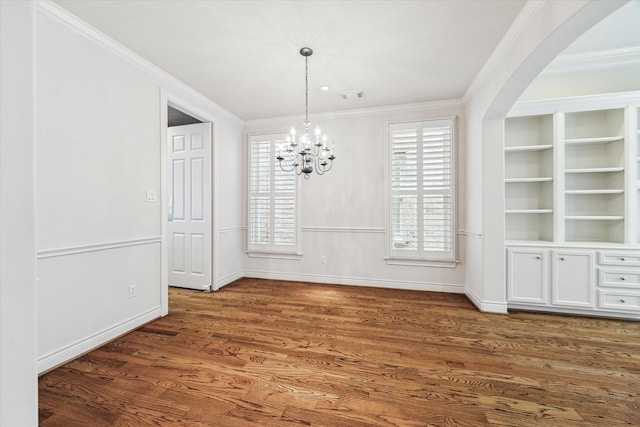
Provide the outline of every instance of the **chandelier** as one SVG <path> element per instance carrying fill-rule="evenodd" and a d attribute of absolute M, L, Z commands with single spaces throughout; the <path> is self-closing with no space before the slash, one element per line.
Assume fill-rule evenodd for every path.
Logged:
<path fill-rule="evenodd" d="M 294 171 L 299 175 L 304 174 L 305 179 L 308 179 L 311 173 L 315 170 L 318 175 L 322 175 L 330 170 L 336 157 L 334 154 L 334 141 L 330 147 L 327 146 L 327 136 L 321 132 L 320 128 L 315 128 L 314 139 L 310 134 L 310 130 L 311 124 L 309 120 L 308 107 L 308 57 L 313 54 L 312 48 L 304 47 L 300 49 L 300 54 L 305 57 L 305 120 L 303 124 L 304 129 L 301 136 L 296 141 L 296 130 L 293 126 L 286 138 L 287 143 L 285 147 L 280 147 L 276 158 L 279 162 L 280 167 L 283 171 L 288 172 Z"/>

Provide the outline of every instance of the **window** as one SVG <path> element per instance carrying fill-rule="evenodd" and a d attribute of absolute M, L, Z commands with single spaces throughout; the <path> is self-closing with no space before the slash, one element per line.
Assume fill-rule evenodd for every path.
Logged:
<path fill-rule="evenodd" d="M 276 159 L 277 147 L 286 143 L 286 134 L 276 135 L 258 135 L 249 137 L 249 177 L 248 228 L 248 246 L 249 252 L 261 252 L 296 253 L 298 238 L 296 199 L 297 175 L 293 172 L 286 172 L 282 171 Z"/>
<path fill-rule="evenodd" d="M 390 196 L 390 260 L 397 259 L 413 261 L 456 261 L 455 242 L 455 163 L 454 158 L 455 137 L 454 128 L 455 120 L 451 118 L 418 122 L 389 124 L 389 135 L 391 183 Z"/>

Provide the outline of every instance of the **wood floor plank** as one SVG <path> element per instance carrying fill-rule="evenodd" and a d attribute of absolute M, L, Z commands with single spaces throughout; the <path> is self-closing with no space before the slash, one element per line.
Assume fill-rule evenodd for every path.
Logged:
<path fill-rule="evenodd" d="M 601 426 L 640 425 L 640 322 L 524 312 L 502 315 L 479 313 L 463 295 L 252 279 L 241 279 L 212 294 L 171 288 L 169 314 L 40 377 L 40 425 L 44 427 L 103 426 L 349 426 Z"/>

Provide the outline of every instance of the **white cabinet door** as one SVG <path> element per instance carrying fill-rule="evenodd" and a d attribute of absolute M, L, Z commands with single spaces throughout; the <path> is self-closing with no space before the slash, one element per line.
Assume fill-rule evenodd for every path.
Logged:
<path fill-rule="evenodd" d="M 542 305 L 547 305 L 549 301 L 548 296 L 548 250 L 521 248 L 511 248 L 507 250 L 507 268 L 508 298 L 509 302 Z"/>
<path fill-rule="evenodd" d="M 590 308 L 594 307 L 595 294 L 595 270 L 594 263 L 595 255 L 593 251 L 560 251 L 552 250 L 552 304 L 563 306 L 586 308 Z"/>

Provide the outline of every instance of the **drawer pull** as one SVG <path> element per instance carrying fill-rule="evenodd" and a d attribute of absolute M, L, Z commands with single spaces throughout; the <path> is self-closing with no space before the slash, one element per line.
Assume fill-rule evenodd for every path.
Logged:
<path fill-rule="evenodd" d="M 563 261 L 566 259 L 563 257 L 558 258 L 561 260 L 559 261 Z"/>
<path fill-rule="evenodd" d="M 539 260 L 542 258 L 540 256 L 536 256 L 535 259 Z"/>
<path fill-rule="evenodd" d="M 626 258 L 622 257 L 621 256 L 620 261 L 625 261 L 625 259 Z"/>
<path fill-rule="evenodd" d="M 621 282 L 622 281 L 625 281 L 626 280 L 625 277 L 620 277 Z"/>
<path fill-rule="evenodd" d="M 627 302 L 623 299 L 620 299 L 619 301 L 620 303 L 624 303 Z"/>

